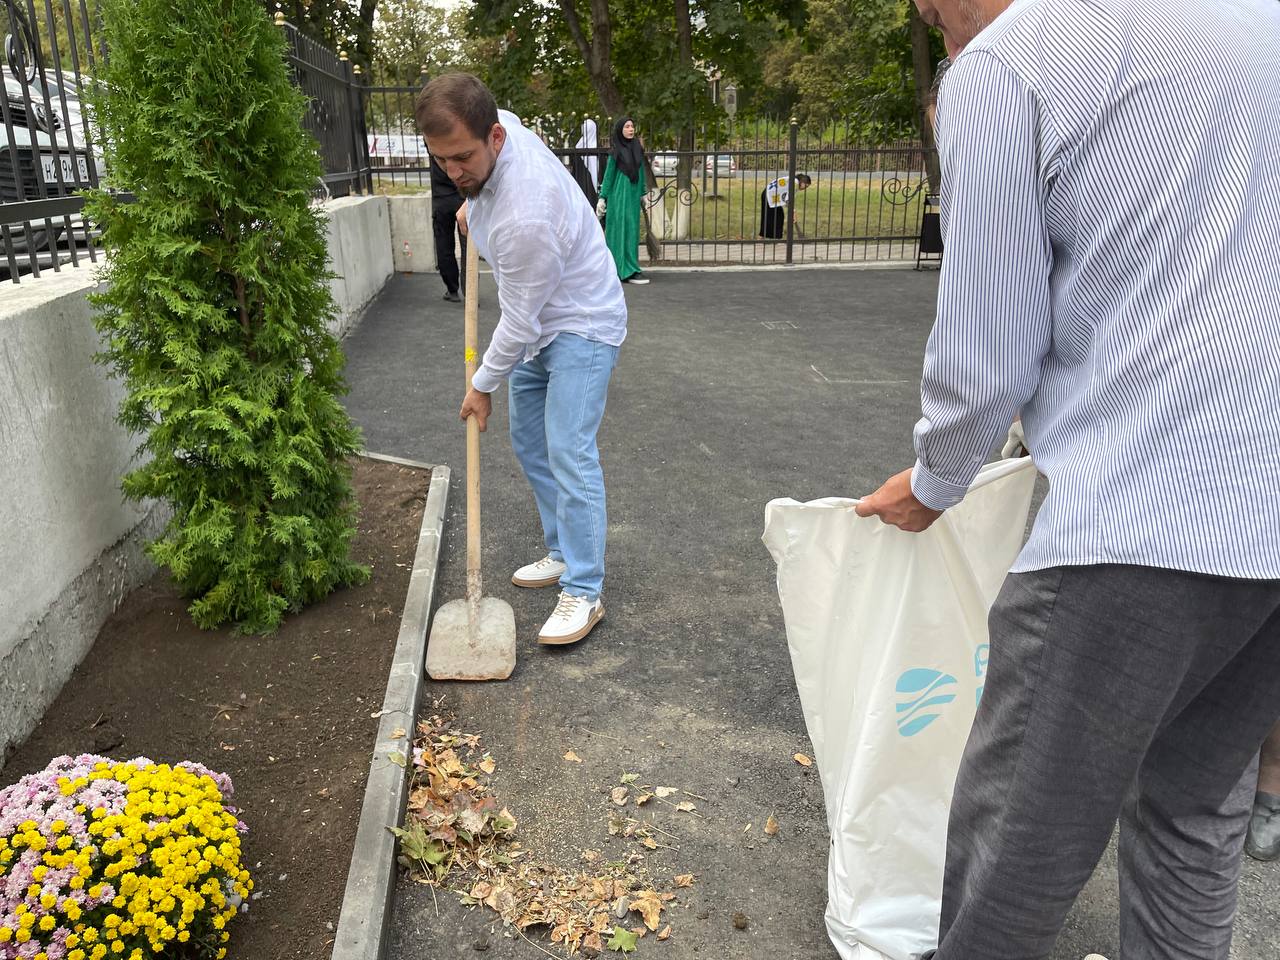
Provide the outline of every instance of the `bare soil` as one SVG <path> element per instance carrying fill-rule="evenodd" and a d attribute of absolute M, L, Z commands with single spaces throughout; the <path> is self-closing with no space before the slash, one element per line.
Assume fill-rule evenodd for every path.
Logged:
<path fill-rule="evenodd" d="M 426 471 L 360 458 L 354 463 L 354 484 L 360 507 L 353 557 L 373 569 L 369 584 L 340 591 L 288 619 L 275 634 L 262 637 L 235 636 L 230 630 L 201 631 L 189 620 L 184 599 L 167 575 L 161 572 L 125 599 L 31 737 L 11 755 L 0 774 L 1 785 L 43 768 L 54 755 L 94 752 L 118 759 L 145 756 L 157 761 L 197 760 L 232 775 L 242 819 L 250 827 L 243 852 L 257 888 L 248 912 L 232 923 L 229 958 L 326 958 L 331 951 L 378 721 L 401 615 L 429 481 Z"/>

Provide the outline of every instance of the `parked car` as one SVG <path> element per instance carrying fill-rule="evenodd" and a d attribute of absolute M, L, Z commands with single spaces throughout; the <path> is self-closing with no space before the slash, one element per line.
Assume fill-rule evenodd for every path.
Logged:
<path fill-rule="evenodd" d="M 0 204 L 39 199 L 41 181 L 48 196 L 59 196 L 59 175 L 68 192 L 90 186 L 90 153 L 84 142 L 81 104 L 75 92 L 74 79 L 62 78 L 70 127 L 64 124 L 62 101 L 58 91 L 58 74 L 48 70 L 46 80 L 51 109 L 46 108 L 42 91 L 32 83 L 26 86 L 6 68 L 0 68 L 3 77 L 10 129 L 0 128 Z M 83 219 L 77 214 L 71 217 L 71 231 L 66 237 L 67 219 L 63 217 L 32 221 L 28 231 L 21 222 L 9 223 L 10 242 L 15 256 L 26 262 L 30 250 L 36 252 L 42 267 L 50 264 L 57 246 L 84 242 Z M 8 266 L 5 245 L 0 241 L 0 260 L 7 274 Z M 95 144 L 92 157 L 101 171 L 101 151 Z"/>
<path fill-rule="evenodd" d="M 721 176 L 733 176 L 737 171 L 737 166 L 735 158 L 730 155 L 707 156 L 705 163 L 705 170 L 709 173 L 713 172 Z"/>
<path fill-rule="evenodd" d="M 654 175 L 660 177 L 672 177 L 676 175 L 678 164 L 678 156 L 674 153 L 655 153 L 651 164 Z"/>

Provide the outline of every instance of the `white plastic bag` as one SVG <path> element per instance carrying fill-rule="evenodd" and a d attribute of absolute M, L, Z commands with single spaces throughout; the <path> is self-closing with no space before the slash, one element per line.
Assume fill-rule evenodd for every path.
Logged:
<path fill-rule="evenodd" d="M 826 928 L 843 960 L 911 960 L 937 945 L 948 811 L 957 769 L 983 686 L 987 657 L 987 613 L 1022 543 L 1036 471 L 1030 457 L 987 464 L 962 503 L 949 510 L 924 533 L 912 534 L 854 513 L 854 499 L 775 500 L 767 505 L 764 539 L 778 567 L 777 581 L 796 681 L 822 781 L 831 837 Z"/>

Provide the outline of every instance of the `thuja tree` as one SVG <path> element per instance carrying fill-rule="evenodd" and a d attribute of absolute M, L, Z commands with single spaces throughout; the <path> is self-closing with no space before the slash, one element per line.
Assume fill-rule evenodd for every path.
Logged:
<path fill-rule="evenodd" d="M 325 228 L 309 197 L 321 170 L 314 142 L 299 125 L 305 102 L 287 77 L 282 36 L 255 0 L 111 0 L 101 5 L 109 57 L 93 104 L 104 135 L 108 183 L 137 197 L 129 204 L 100 193 L 91 198 L 87 214 L 101 225 L 109 253 L 105 291 L 94 297 L 105 345 L 101 360 L 115 370 L 127 386 L 119 421 L 143 435 L 140 466 L 125 476 L 122 489 L 130 499 L 158 498 L 172 505 L 172 519 L 148 551 L 191 596 L 190 615 L 203 628 L 231 622 L 244 632 L 270 632 L 286 612 L 369 575 L 348 557 L 355 516 L 348 459 L 360 438 L 336 398 L 344 391 L 341 351 L 326 327 L 335 310 L 327 285 Z"/>

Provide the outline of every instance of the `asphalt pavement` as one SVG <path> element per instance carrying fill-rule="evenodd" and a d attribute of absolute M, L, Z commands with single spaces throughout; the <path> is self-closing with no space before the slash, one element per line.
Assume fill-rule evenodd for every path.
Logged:
<path fill-rule="evenodd" d="M 610 507 L 605 620 L 585 642 L 567 649 L 540 649 L 533 638 L 554 604 L 555 590 L 523 591 L 508 583 L 512 569 L 543 555 L 533 498 L 510 451 L 503 396 L 482 442 L 485 591 L 513 604 L 519 635 L 519 664 L 510 682 L 484 685 L 427 684 L 426 697 L 446 696 L 462 727 L 481 735 L 497 764 L 494 787 L 519 821 L 523 840 L 540 856 L 575 865 L 585 849 L 616 860 L 635 845 L 608 833 L 609 792 L 626 772 L 697 796 L 697 814 L 663 818 L 671 849 L 646 852 L 645 867 L 656 877 L 693 873 L 699 878 L 670 908 L 671 940 L 641 944 L 641 956 L 764 960 L 833 960 L 823 924 L 828 837 L 818 774 L 791 759 L 796 752 L 811 754 L 790 665 L 771 561 L 760 539 L 767 500 L 863 494 L 912 461 L 910 430 L 918 415 L 921 356 L 931 321 L 938 275 L 903 269 L 654 272 L 650 286 L 626 288 L 631 318 L 599 440 Z M 455 467 L 437 597 L 441 603 L 465 594 L 464 431 L 456 416 L 464 384 L 461 305 L 442 302 L 443 287 L 434 275 L 396 276 L 346 341 L 349 408 L 373 451 Z M 539 948 L 511 936 L 487 913 L 464 909 L 451 897 L 408 882 L 398 889 L 391 947 L 393 960 L 544 957 Z M 1117 960 L 1115 854 L 1110 850 L 1072 914 L 1052 960 L 1075 960 L 1094 950 Z M 1280 866 L 1246 863 L 1234 960 L 1272 960 L 1280 955 Z M 487 273 L 481 277 L 482 340 L 496 322 L 495 288 Z M 781 826 L 773 838 L 761 830 L 769 815 Z M 737 912 L 749 918 L 744 930 L 732 923 Z M 583 763 L 561 759 L 571 749 Z"/>

